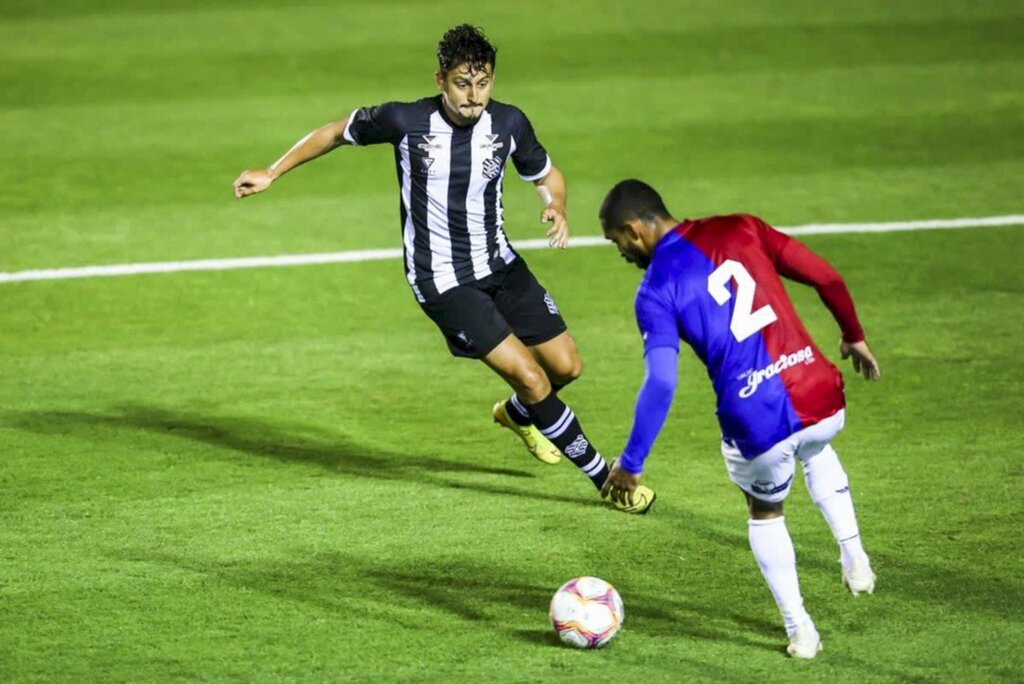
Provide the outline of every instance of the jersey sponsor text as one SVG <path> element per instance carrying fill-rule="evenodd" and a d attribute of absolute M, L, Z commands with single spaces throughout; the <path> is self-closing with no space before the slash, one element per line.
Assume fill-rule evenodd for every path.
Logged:
<path fill-rule="evenodd" d="M 781 354 L 777 360 L 764 368 L 757 370 L 751 369 L 740 375 L 738 379 L 746 378 L 747 384 L 738 393 L 741 398 L 748 398 L 754 394 L 765 380 L 769 379 L 792 367 L 802 364 L 808 365 L 814 363 L 815 359 L 812 347 L 808 346 L 790 354 Z"/>

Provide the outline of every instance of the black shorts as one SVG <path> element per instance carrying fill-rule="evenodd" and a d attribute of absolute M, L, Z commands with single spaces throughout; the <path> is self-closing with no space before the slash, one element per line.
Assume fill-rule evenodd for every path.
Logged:
<path fill-rule="evenodd" d="M 453 288 L 426 302 L 421 303 L 421 307 L 439 328 L 445 337 L 452 354 L 459 357 L 483 358 L 510 334 L 514 334 L 528 347 L 549 341 L 568 329 L 553 299 L 536 279 L 522 258 L 517 257 L 510 265 L 478 281 Z"/>

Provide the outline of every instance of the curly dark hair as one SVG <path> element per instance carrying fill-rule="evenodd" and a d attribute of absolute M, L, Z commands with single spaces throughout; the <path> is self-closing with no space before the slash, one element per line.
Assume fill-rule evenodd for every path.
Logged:
<path fill-rule="evenodd" d="M 606 230 L 620 228 L 630 220 L 638 218 L 645 221 L 670 218 L 670 215 L 659 193 L 645 182 L 635 179 L 627 179 L 616 184 L 605 197 L 599 212 L 599 219 Z"/>
<path fill-rule="evenodd" d="M 496 54 L 497 50 L 488 40 L 480 28 L 466 23 L 452 28 L 446 31 L 438 45 L 437 54 L 441 73 L 446 74 L 453 68 L 466 64 L 473 71 L 481 70 L 489 63 L 493 69 L 496 65 Z"/>

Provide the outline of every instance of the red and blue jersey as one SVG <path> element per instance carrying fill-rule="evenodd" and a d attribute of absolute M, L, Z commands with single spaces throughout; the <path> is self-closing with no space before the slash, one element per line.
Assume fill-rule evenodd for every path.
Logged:
<path fill-rule="evenodd" d="M 704 362 L 718 398 L 717 412 L 724 439 L 735 445 L 746 458 L 754 458 L 787 437 L 836 413 L 845 406 L 842 377 L 838 369 L 820 352 L 797 313 L 783 285 L 782 276 L 814 287 L 839 323 L 845 340 L 852 343 L 864 339 L 846 284 L 830 264 L 797 241 L 750 215 L 732 215 L 683 222 L 659 241 L 636 297 L 636 313 L 646 352 L 666 346 L 678 350 L 680 339 L 686 342 Z"/>

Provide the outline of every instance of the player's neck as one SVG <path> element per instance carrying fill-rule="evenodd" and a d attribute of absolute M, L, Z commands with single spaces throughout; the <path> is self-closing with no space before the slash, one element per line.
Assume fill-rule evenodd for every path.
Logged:
<path fill-rule="evenodd" d="M 679 225 L 679 221 L 671 217 L 660 219 L 654 224 L 649 232 L 651 243 L 648 247 L 652 253 L 654 248 L 667 234 L 671 232 Z"/>
<path fill-rule="evenodd" d="M 476 119 L 468 119 L 462 116 L 459 112 L 452 108 L 447 98 L 442 95 L 440 99 L 444 116 L 450 123 L 460 128 L 466 128 L 472 126 L 476 123 Z"/>

